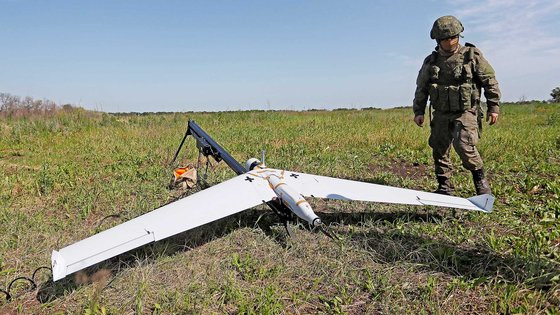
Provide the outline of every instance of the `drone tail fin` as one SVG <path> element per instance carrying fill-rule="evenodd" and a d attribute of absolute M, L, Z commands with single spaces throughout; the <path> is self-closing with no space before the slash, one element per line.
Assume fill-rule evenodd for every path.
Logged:
<path fill-rule="evenodd" d="M 493 206 L 495 199 L 495 197 L 489 194 L 482 194 L 484 195 L 479 195 L 468 198 L 469 201 L 479 208 L 482 212 L 489 213 L 492 211 Z"/>

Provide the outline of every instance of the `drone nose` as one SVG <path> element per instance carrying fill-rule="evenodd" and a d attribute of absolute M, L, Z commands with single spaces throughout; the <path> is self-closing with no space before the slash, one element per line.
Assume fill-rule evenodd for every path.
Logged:
<path fill-rule="evenodd" d="M 312 226 L 315 227 L 322 225 L 322 222 L 320 218 L 318 217 L 316 218 L 312 221 Z"/>

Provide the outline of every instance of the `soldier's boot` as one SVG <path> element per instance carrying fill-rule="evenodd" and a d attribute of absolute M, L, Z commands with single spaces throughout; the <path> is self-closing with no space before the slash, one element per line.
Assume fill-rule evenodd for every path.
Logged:
<path fill-rule="evenodd" d="M 483 169 L 481 169 L 477 170 L 471 171 L 473 178 L 473 180 L 477 195 L 488 194 L 492 194 L 491 189 L 488 182 L 485 178 L 484 171 Z"/>
<path fill-rule="evenodd" d="M 436 176 L 438 183 L 438 188 L 433 192 L 436 193 L 446 195 L 452 195 L 453 193 L 453 189 L 449 178 L 444 176 L 438 175 Z"/>

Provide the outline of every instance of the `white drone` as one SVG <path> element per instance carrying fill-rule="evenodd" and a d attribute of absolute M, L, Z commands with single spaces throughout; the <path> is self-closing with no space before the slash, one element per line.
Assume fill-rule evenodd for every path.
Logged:
<path fill-rule="evenodd" d="M 231 179 L 169 204 L 61 249 L 52 251 L 52 266 L 53 280 L 57 281 L 70 274 L 151 242 L 155 242 L 253 207 L 265 203 L 274 208 L 283 207 L 315 227 L 321 225 L 321 221 L 304 197 L 323 198 L 425 206 L 427 205 L 480 211 L 488 213 L 492 210 L 494 199 L 493 195 L 480 195 L 468 198 L 464 198 L 376 184 L 268 168 L 257 159 L 253 158 L 246 161 L 246 168 L 242 171 L 238 167 L 234 169 L 239 175 Z M 210 144 L 213 157 L 226 160 L 232 158 L 201 129 L 191 129 L 191 125 L 199 128 L 193 121 L 189 121 L 189 130 L 186 135 L 191 134 L 196 138 L 203 133 L 205 140 L 203 145 Z"/>

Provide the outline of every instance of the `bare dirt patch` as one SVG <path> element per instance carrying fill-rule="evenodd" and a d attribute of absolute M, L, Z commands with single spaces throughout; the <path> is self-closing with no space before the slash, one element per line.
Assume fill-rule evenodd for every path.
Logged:
<path fill-rule="evenodd" d="M 397 175 L 402 178 L 413 179 L 419 179 L 427 177 L 431 172 L 428 166 L 414 162 L 414 163 L 408 161 L 402 160 L 393 160 L 388 163 L 383 165 L 379 164 L 369 164 L 368 169 L 373 173 L 384 172 L 388 172 Z"/>

